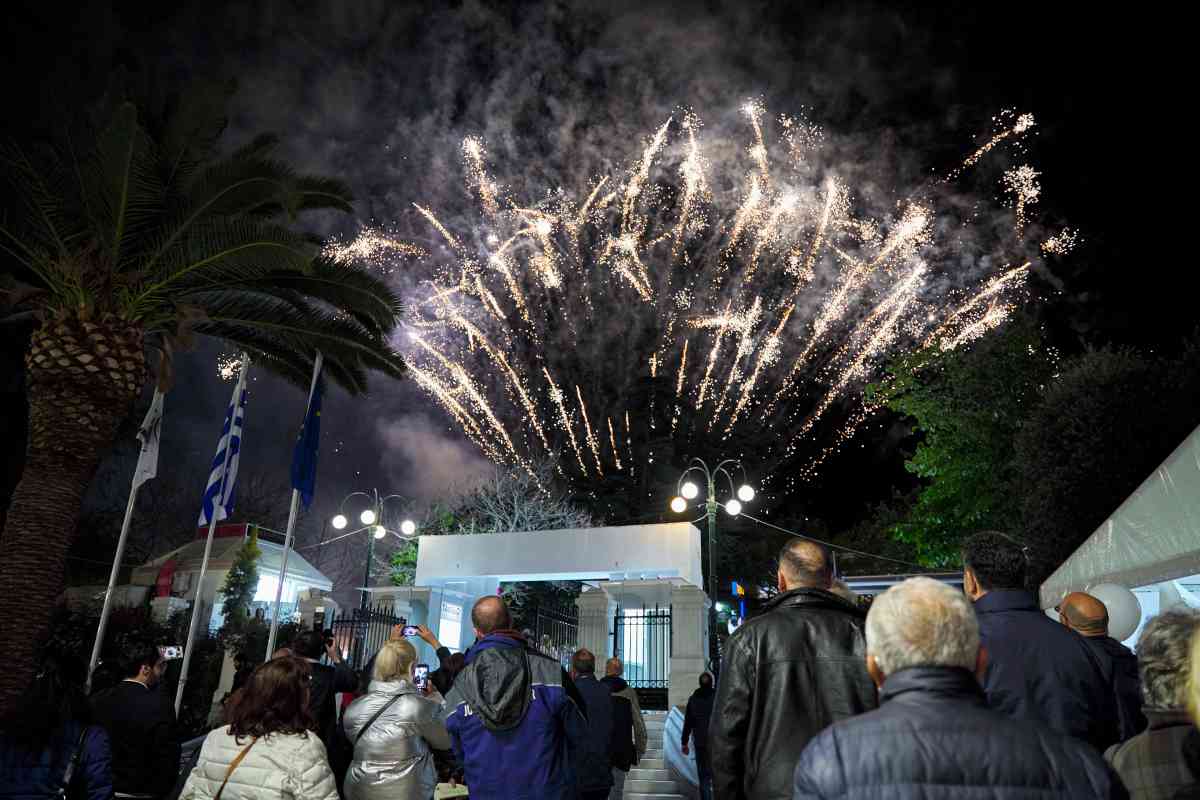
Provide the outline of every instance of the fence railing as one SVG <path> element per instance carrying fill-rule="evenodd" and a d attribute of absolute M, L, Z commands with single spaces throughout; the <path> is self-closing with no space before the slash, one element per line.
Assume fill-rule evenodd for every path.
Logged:
<path fill-rule="evenodd" d="M 394 625 L 407 624 L 405 619 L 394 614 L 390 606 L 378 605 L 365 609 L 356 608 L 344 610 L 335 617 L 316 616 L 314 626 L 326 631 L 333 637 L 335 646 L 349 666 L 356 670 L 362 670 L 388 639 Z"/>
<path fill-rule="evenodd" d="M 533 646 L 541 652 L 557 660 L 566 668 L 570 668 L 571 657 L 578 648 L 578 614 L 576 610 L 562 607 L 542 606 L 534 611 Z"/>

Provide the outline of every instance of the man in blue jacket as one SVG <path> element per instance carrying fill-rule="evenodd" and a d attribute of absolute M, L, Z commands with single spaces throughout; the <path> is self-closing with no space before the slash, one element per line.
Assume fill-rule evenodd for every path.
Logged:
<path fill-rule="evenodd" d="M 964 591 L 974 602 L 983 646 L 989 658 L 983 684 L 990 707 L 1010 717 L 1042 723 L 1053 730 L 1087 741 L 1100 752 L 1120 740 L 1114 699 L 1100 665 L 1081 636 L 1048 618 L 1040 608 L 1033 593 L 1025 589 L 1027 558 L 1023 548 L 1011 538 L 999 532 L 980 532 L 963 543 Z"/>
<path fill-rule="evenodd" d="M 490 595 L 475 602 L 471 616 L 477 642 L 466 652 L 465 665 L 446 700 L 446 724 L 472 800 L 577 800 L 578 785 L 574 761 L 586 735 L 586 721 L 581 711 L 583 701 L 558 662 L 535 651 L 513 627 L 508 609 L 500 598 Z"/>

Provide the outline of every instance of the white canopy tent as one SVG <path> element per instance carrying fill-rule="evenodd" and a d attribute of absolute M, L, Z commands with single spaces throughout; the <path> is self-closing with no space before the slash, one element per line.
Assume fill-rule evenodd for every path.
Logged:
<path fill-rule="evenodd" d="M 1067 592 L 1087 589 L 1103 583 L 1119 584 L 1135 591 L 1145 613 L 1151 615 L 1172 605 L 1192 605 L 1190 587 L 1200 579 L 1200 508 L 1200 428 L 1197 428 L 1041 586 L 1040 599 L 1043 608 L 1053 607 Z M 1147 602 L 1150 595 L 1155 595 L 1153 604 Z M 1157 596 L 1164 593 L 1161 603 Z"/>

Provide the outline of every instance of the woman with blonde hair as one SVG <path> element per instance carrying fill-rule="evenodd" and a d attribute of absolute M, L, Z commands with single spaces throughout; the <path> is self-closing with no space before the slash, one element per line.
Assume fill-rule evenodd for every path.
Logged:
<path fill-rule="evenodd" d="M 344 712 L 343 729 L 354 746 L 353 760 L 345 779 L 344 789 L 347 800 L 426 800 L 433 797 L 437 779 L 432 749 L 449 750 L 451 743 L 441 712 L 442 696 L 431 686 L 423 691 L 412 684 L 417 655 L 412 644 L 404 640 L 391 640 L 386 643 L 375 658 L 372 678 L 367 694 L 355 700 Z"/>

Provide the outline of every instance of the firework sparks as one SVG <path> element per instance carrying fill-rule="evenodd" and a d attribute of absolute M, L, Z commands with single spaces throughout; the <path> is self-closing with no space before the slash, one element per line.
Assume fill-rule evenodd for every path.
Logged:
<path fill-rule="evenodd" d="M 1018 233 L 1023 230 L 1027 222 L 1026 213 L 1027 207 L 1038 202 L 1041 190 L 1037 179 L 1040 173 L 1031 166 L 1023 165 L 1005 173 L 1003 181 L 1007 191 L 1015 195 L 1016 219 L 1016 228 Z"/>
<path fill-rule="evenodd" d="M 713 141 L 691 109 L 651 130 L 626 164 L 609 175 L 579 175 L 533 199 L 510 196 L 507 186 L 528 183 L 490 161 L 482 139 L 468 136 L 461 147 L 469 211 L 448 201 L 414 204 L 412 235 L 425 249 L 372 229 L 335 252 L 340 258 L 387 262 L 419 256 L 409 301 L 410 346 L 404 350 L 416 379 L 489 459 L 528 468 L 534 457 L 573 454 L 557 464 L 569 481 L 605 475 L 599 434 L 607 425 L 615 470 L 629 473 L 669 451 L 662 439 L 673 439 L 675 452 L 699 452 L 734 434 L 765 436 L 779 465 L 805 453 L 812 460 L 789 473 L 808 476 L 870 415 L 862 404 L 851 409 L 829 443 L 811 440 L 815 425 L 894 354 L 916 346 L 959 347 L 1003 322 L 1034 257 L 1066 254 L 1079 239 L 1068 229 L 1047 237 L 1030 216 L 1040 194 L 1037 170 L 1025 164 L 1006 170 L 1003 184 L 1017 207 L 1017 229 L 987 222 L 998 215 L 962 216 L 963 203 L 943 181 L 927 182 L 907 195 L 872 187 L 857 193 L 837 158 L 823 155 L 824 132 L 801 118 L 769 117 L 761 101 L 743 105 L 749 142 L 735 147 Z M 1034 126 L 1033 117 L 1006 112 L 997 118 L 993 134 L 953 174 L 1014 143 Z M 575 388 L 577 410 L 552 376 Z M 985 224 L 988 229 L 973 239 L 961 231 Z M 1021 267 L 992 271 L 1005 258 Z M 705 425 L 686 418 L 703 412 Z"/>
<path fill-rule="evenodd" d="M 238 354 L 221 353 L 217 359 L 217 375 L 222 381 L 229 382 L 236 379 L 242 367 L 242 357 Z"/>
<path fill-rule="evenodd" d="M 1070 253 L 1082 240 L 1077 230 L 1064 228 L 1061 232 L 1045 240 L 1041 246 L 1042 253 L 1046 255 L 1064 256 Z"/>
<path fill-rule="evenodd" d="M 955 178 L 966 169 L 974 166 L 988 153 L 1007 138 L 1025 133 L 1035 126 L 1035 120 L 1032 114 L 1027 113 L 1017 116 L 1013 123 L 994 135 L 990 140 L 965 159 L 959 167 L 950 174 L 949 178 Z M 1013 117 L 1012 112 L 1004 112 L 994 120 L 1002 124 Z"/>
<path fill-rule="evenodd" d="M 424 258 L 429 255 L 424 249 L 389 234 L 379 228 L 364 226 L 352 240 L 344 243 L 336 239 L 329 240 L 322 249 L 322 257 L 339 264 L 367 263 L 386 275 L 391 274 L 395 258 Z"/>
<path fill-rule="evenodd" d="M 591 427 L 582 393 L 580 387 L 576 385 L 576 392 L 582 419 L 584 423 L 586 434 L 586 438 L 594 458 L 597 474 L 603 477 L 603 470 L 601 465 L 599 445 Z"/>

